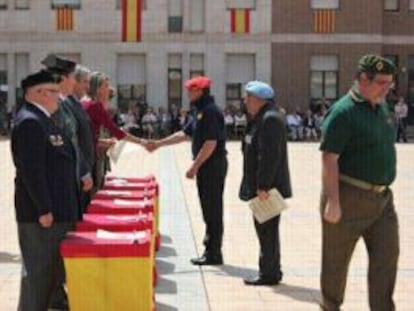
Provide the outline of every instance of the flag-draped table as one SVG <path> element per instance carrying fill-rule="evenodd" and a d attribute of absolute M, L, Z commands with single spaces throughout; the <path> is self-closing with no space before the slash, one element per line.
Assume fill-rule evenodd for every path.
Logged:
<path fill-rule="evenodd" d="M 153 286 L 156 282 L 155 255 L 154 250 L 159 247 L 160 241 L 158 228 L 159 218 L 159 188 L 158 184 L 153 176 L 141 178 L 130 178 L 106 177 L 103 189 L 97 192 L 87 208 L 87 213 L 83 215 L 83 220 L 77 223 L 76 232 L 69 233 L 67 238 L 62 242 L 61 253 L 64 260 L 67 277 L 68 294 L 70 306 L 72 311 L 95 310 L 155 310 Z"/>

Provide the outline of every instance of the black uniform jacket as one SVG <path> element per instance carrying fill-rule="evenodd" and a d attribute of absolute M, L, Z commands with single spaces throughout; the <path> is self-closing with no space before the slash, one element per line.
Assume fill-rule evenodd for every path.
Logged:
<path fill-rule="evenodd" d="M 68 96 L 67 100 L 74 116 L 77 122 L 78 144 L 80 151 L 81 162 L 85 166 L 81 168 L 81 175 L 84 171 L 91 173 L 93 165 L 95 161 L 95 144 L 90 119 L 87 113 L 83 108 L 81 104 L 78 99 L 73 96 Z"/>
<path fill-rule="evenodd" d="M 44 112 L 34 105 L 26 102 L 17 114 L 14 127 L 12 133 L 11 144 L 13 160 L 16 168 L 15 187 L 15 205 L 17 222 L 38 222 L 38 217 L 51 211 L 55 222 L 68 222 L 77 220 L 77 207 L 79 203 L 76 175 L 76 155 L 73 146 L 63 133 Z"/>
<path fill-rule="evenodd" d="M 285 123 L 279 113 L 273 108 L 273 104 L 267 103 L 262 108 L 255 117 L 248 122 L 245 135 L 242 144 L 242 150 L 244 155 L 243 172 L 243 176 L 239 195 L 242 200 L 249 200 L 256 196 L 257 189 L 267 191 L 275 187 L 285 199 L 292 196 L 291 189 L 287 150 L 287 139 Z"/>

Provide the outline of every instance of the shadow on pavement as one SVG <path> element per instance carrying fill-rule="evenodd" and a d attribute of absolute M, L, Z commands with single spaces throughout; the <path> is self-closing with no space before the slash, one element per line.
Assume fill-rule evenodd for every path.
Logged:
<path fill-rule="evenodd" d="M 162 244 L 156 254 L 156 257 L 159 258 L 172 257 L 177 256 L 177 253 L 175 249 L 171 247 L 163 245 Z"/>
<path fill-rule="evenodd" d="M 21 258 L 19 254 L 13 254 L 5 252 L 0 252 L 0 263 L 19 263 L 21 262 Z"/>
<path fill-rule="evenodd" d="M 169 274 L 173 273 L 175 269 L 175 265 L 167 261 L 156 258 L 156 267 L 158 272 L 162 275 Z"/>
<path fill-rule="evenodd" d="M 172 240 L 170 236 L 166 235 L 161 235 L 161 240 L 163 244 L 171 244 L 172 242 Z"/>
<path fill-rule="evenodd" d="M 282 283 L 277 286 L 274 287 L 273 290 L 276 294 L 280 294 L 291 298 L 298 301 L 306 302 L 310 303 L 319 304 L 320 302 L 320 291 L 316 289 L 293 285 L 290 285 L 282 282 Z"/>
<path fill-rule="evenodd" d="M 157 286 L 156 286 L 155 290 L 156 294 L 177 294 L 177 286 L 176 282 L 162 277 L 160 276 L 158 276 Z"/>
<path fill-rule="evenodd" d="M 162 303 L 156 303 L 156 310 L 159 311 L 176 311 L 179 309 L 177 308 L 172 306 L 166 305 Z"/>
<path fill-rule="evenodd" d="M 319 304 L 320 300 L 320 291 L 316 289 L 299 286 L 291 285 L 282 282 L 278 286 L 274 286 L 273 289 L 274 293 L 286 296 L 298 301 L 306 302 L 315 304 Z M 257 270 L 253 269 L 229 265 L 225 264 L 226 265 L 219 266 L 220 273 L 230 276 L 240 278 L 240 279 L 257 275 Z"/>

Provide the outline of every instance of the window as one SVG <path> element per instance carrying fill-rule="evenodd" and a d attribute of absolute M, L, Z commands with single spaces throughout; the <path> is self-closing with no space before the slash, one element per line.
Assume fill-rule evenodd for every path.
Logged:
<path fill-rule="evenodd" d="M 387 11 L 398 11 L 399 9 L 399 0 L 384 0 L 384 10 Z"/>
<path fill-rule="evenodd" d="M 63 8 L 63 7 L 65 8 L 80 9 L 81 7 L 81 0 L 51 0 L 51 5 L 52 9 Z"/>
<path fill-rule="evenodd" d="M 414 0 L 410 0 L 409 4 L 409 8 L 410 10 L 414 10 Z"/>
<path fill-rule="evenodd" d="M 202 54 L 190 54 L 190 78 L 197 76 L 203 76 L 204 74 L 204 55 Z"/>
<path fill-rule="evenodd" d="M 255 9 L 256 5 L 256 0 L 225 0 L 226 8 L 229 9 Z"/>
<path fill-rule="evenodd" d="M 7 54 L 0 54 L 0 102 L 7 103 L 8 101 L 8 81 L 7 62 Z"/>
<path fill-rule="evenodd" d="M 118 55 L 117 64 L 117 79 L 118 87 L 117 85 L 118 103 L 120 110 L 124 111 L 128 109 L 128 105 L 132 102 L 135 104 L 139 103 L 144 103 L 146 100 L 146 57 L 142 54 L 125 54 L 121 55 Z"/>
<path fill-rule="evenodd" d="M 236 110 L 240 109 L 242 105 L 243 97 L 243 88 L 246 83 L 251 80 L 255 80 L 256 76 L 255 71 L 255 54 L 226 54 L 226 105 L 232 107 Z"/>
<path fill-rule="evenodd" d="M 205 23 L 205 0 L 192 0 L 190 3 L 190 30 L 194 32 L 200 32 L 204 31 Z"/>
<path fill-rule="evenodd" d="M 122 4 L 123 0 L 115 0 L 116 2 L 116 10 L 121 10 L 122 8 Z M 147 0 L 140 0 L 141 2 L 141 6 L 142 10 L 146 10 L 147 8 Z"/>
<path fill-rule="evenodd" d="M 15 9 L 20 9 L 18 10 L 23 9 L 21 10 L 29 9 L 30 7 L 30 0 L 15 0 Z"/>
<path fill-rule="evenodd" d="M 7 1 L 9 0 L 0 0 L 0 10 L 4 10 L 7 9 Z"/>
<path fill-rule="evenodd" d="M 19 54 L 15 54 L 15 87 L 16 85 L 15 92 L 15 98 L 17 106 L 21 106 L 24 98 L 23 91 L 21 88 L 21 80 L 23 80 L 29 73 L 29 54 L 27 53 L 17 53 Z"/>
<path fill-rule="evenodd" d="M 168 3 L 168 32 L 173 33 L 179 33 L 183 31 L 182 0 L 169 0 Z"/>
<path fill-rule="evenodd" d="M 311 8 L 314 9 L 339 9 L 339 0 L 311 0 Z"/>
<path fill-rule="evenodd" d="M 170 108 L 172 104 L 178 107 L 181 107 L 182 97 L 182 58 L 181 54 L 169 54 L 168 57 L 168 104 Z"/>
<path fill-rule="evenodd" d="M 322 99 L 326 99 L 331 101 L 336 99 L 338 96 L 338 60 L 336 56 L 312 56 L 311 59 L 310 86 L 311 98 L 312 102 L 317 101 Z"/>

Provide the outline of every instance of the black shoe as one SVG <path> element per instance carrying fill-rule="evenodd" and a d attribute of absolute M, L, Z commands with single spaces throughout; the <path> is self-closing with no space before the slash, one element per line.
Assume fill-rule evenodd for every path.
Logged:
<path fill-rule="evenodd" d="M 267 278 L 259 277 L 255 277 L 253 278 L 248 278 L 244 279 L 244 283 L 245 285 L 258 286 L 270 286 L 277 285 L 280 283 L 281 279 L 279 278 Z"/>
<path fill-rule="evenodd" d="M 204 255 L 198 258 L 194 258 L 190 260 L 193 265 L 222 265 L 223 263 L 223 259 L 221 254 L 219 255 Z"/>

